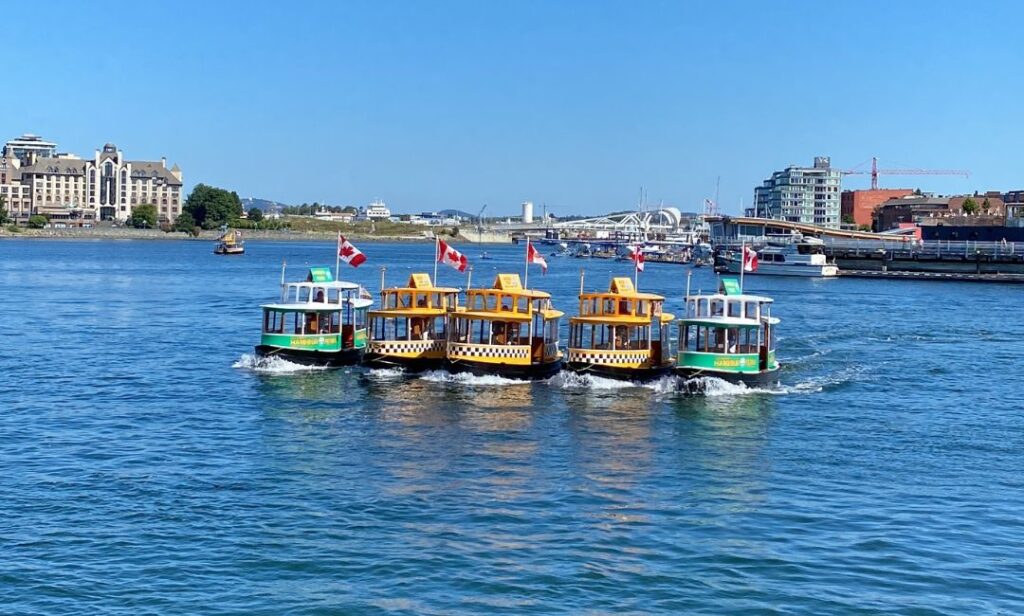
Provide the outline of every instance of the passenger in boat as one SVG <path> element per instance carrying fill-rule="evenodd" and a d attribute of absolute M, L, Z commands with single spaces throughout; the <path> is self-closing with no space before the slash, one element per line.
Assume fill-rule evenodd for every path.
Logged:
<path fill-rule="evenodd" d="M 492 342 L 496 345 L 506 345 L 507 343 L 505 324 L 502 322 L 494 322 L 492 325 Z"/>
<path fill-rule="evenodd" d="M 317 291 L 314 302 L 319 303 L 323 303 L 324 301 L 324 293 L 322 289 Z"/>
<path fill-rule="evenodd" d="M 615 328 L 615 350 L 621 350 L 628 349 L 629 345 L 628 334 L 626 326 L 620 325 Z"/>

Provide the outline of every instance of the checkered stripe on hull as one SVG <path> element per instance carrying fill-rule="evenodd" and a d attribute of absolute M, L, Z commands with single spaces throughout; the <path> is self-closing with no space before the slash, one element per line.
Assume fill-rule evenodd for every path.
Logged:
<path fill-rule="evenodd" d="M 530 356 L 529 347 L 521 346 L 503 346 L 449 344 L 448 353 L 450 358 L 456 357 L 464 359 L 485 358 L 503 358 L 524 360 L 528 360 Z"/>
<path fill-rule="evenodd" d="M 445 341 L 441 340 L 426 341 L 371 341 L 369 349 L 370 352 L 382 354 L 404 354 L 443 353 L 445 349 Z"/>
<path fill-rule="evenodd" d="M 574 363 L 585 363 L 607 365 L 633 365 L 642 364 L 650 360 L 650 356 L 649 351 L 642 351 L 623 353 L 618 352 L 614 353 L 588 352 L 583 353 L 570 349 L 568 355 L 568 361 Z"/>

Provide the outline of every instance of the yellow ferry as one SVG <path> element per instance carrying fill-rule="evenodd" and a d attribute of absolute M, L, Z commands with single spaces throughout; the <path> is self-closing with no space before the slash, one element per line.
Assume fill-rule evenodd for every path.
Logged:
<path fill-rule="evenodd" d="M 452 372 L 468 372 L 480 375 L 494 374 L 511 378 L 545 379 L 561 371 L 563 356 L 559 348 L 559 321 L 563 313 L 553 308 L 549 293 L 523 288 L 518 274 L 498 274 L 492 288 L 468 289 L 465 309 L 450 313 L 447 348 L 447 367 Z"/>
<path fill-rule="evenodd" d="M 370 339 L 363 362 L 372 367 L 400 367 L 410 371 L 444 368 L 447 341 L 446 330 L 448 313 L 458 309 L 458 289 L 433 286 L 429 275 L 424 273 L 413 273 L 405 287 L 381 288 L 381 308 L 369 312 Z"/>
<path fill-rule="evenodd" d="M 675 365 L 669 346 L 669 331 L 674 315 L 663 312 L 664 296 L 638 292 L 628 277 L 613 278 L 607 292 L 584 293 L 581 286 L 579 313 L 570 322 L 567 368 L 575 372 L 619 379 L 639 381 L 655 379 L 670 373 Z"/>

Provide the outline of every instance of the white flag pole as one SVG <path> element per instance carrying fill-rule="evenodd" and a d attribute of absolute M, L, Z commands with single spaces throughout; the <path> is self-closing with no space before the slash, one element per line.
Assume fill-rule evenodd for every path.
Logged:
<path fill-rule="evenodd" d="M 438 263 L 440 255 L 440 242 L 439 237 L 435 236 L 435 252 L 434 265 L 433 284 L 437 287 L 438 269 Z"/>
<path fill-rule="evenodd" d="M 528 289 L 528 279 L 530 260 L 530 240 L 531 239 L 527 238 L 526 253 L 526 262 L 524 278 L 523 286 Z"/>
<path fill-rule="evenodd" d="M 641 253 L 641 247 L 638 245 L 636 248 L 636 252 L 633 256 L 634 266 L 634 287 L 638 292 L 639 286 L 638 288 L 639 261 Z"/>
<path fill-rule="evenodd" d="M 741 246 L 740 273 L 740 277 L 739 281 L 740 293 L 743 293 L 743 286 L 744 274 L 746 267 L 746 247 L 745 242 L 741 242 Z"/>
<path fill-rule="evenodd" d="M 337 239 L 336 250 L 336 269 L 335 276 L 336 280 L 340 280 L 340 263 L 342 235 L 339 230 Z"/>

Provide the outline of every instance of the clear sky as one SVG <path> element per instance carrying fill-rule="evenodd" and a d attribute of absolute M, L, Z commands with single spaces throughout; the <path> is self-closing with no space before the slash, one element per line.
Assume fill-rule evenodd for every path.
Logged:
<path fill-rule="evenodd" d="M 1024 37 L 1024 2 L 692 2 L 448 1 L 294 2 L 190 1 L 99 4 L 58 0 L 5 4 L 3 89 L 0 120 L 4 140 L 29 131 L 58 142 L 61 149 L 86 156 L 109 140 L 134 159 L 158 159 L 162 154 L 183 167 L 187 185 L 203 182 L 278 201 L 361 205 L 379 196 L 400 213 L 453 207 L 474 212 L 487 202 L 489 214 L 514 214 L 523 199 L 546 205 L 556 214 L 599 213 L 635 207 L 642 185 L 650 202 L 698 210 L 721 176 L 721 209 L 735 213 L 771 171 L 827 154 L 842 169 L 879 157 L 881 166 L 971 170 L 972 177 L 882 177 L 882 187 L 917 187 L 941 193 L 1024 188 Z M 848 176 L 844 187 L 867 187 L 867 176 Z"/>

